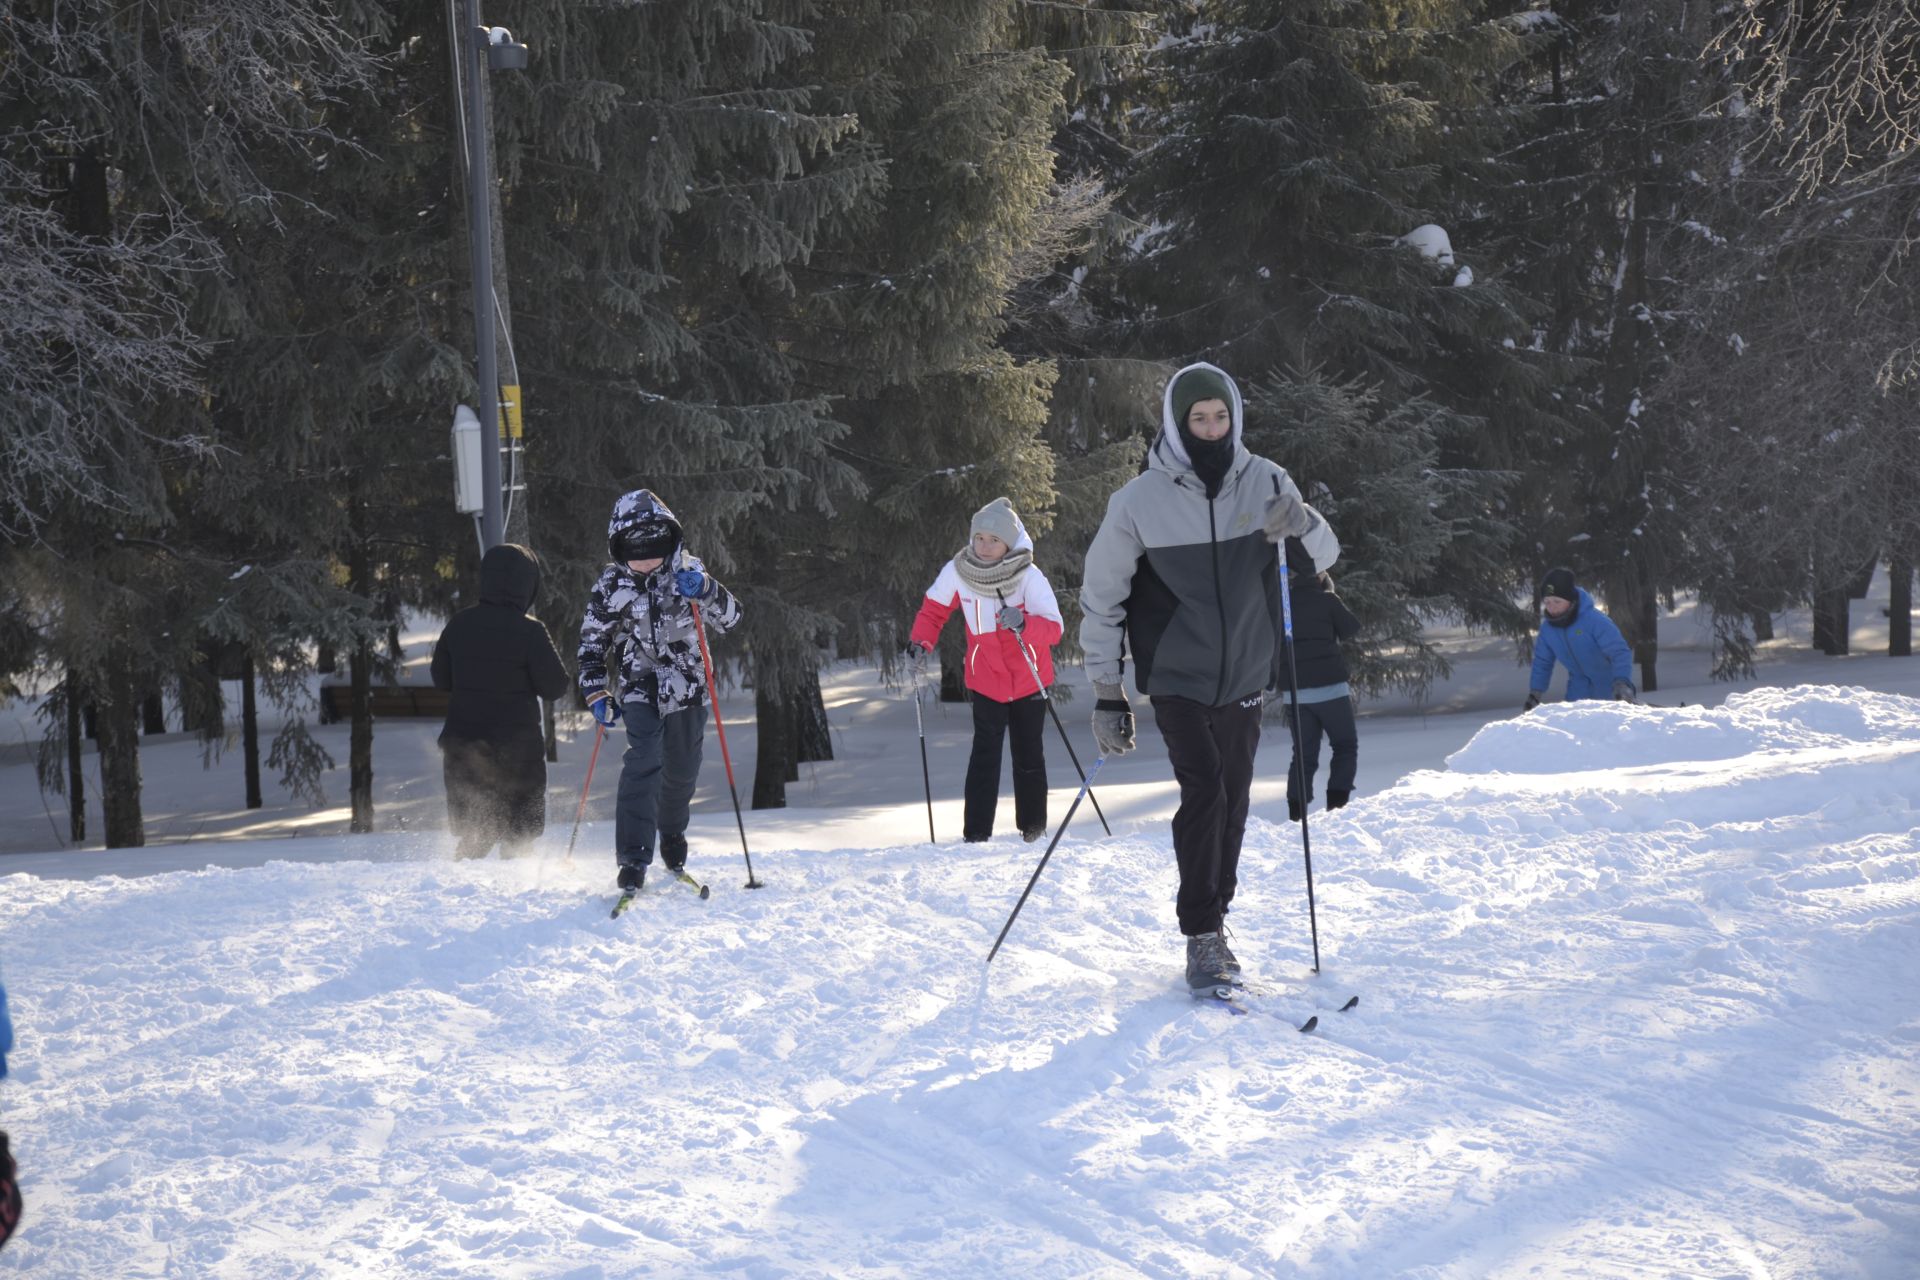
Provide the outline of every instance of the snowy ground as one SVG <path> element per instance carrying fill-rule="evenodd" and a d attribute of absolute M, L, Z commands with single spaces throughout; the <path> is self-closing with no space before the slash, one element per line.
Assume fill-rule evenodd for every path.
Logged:
<path fill-rule="evenodd" d="M 588 821 L 574 865 L 562 859 L 585 740 L 555 770 L 555 825 L 535 858 L 455 864 L 434 829 L 339 836 L 320 818 L 301 839 L 236 839 L 298 816 L 225 814 L 191 744 L 149 744 L 149 797 L 228 835 L 136 851 L 61 853 L 6 826 L 17 853 L 0 857 L 0 954 L 21 1035 L 0 1110 L 21 1159 L 28 1213 L 0 1276 L 273 1278 L 754 1276 L 1913 1277 L 1920 1262 L 1920 667 L 1882 657 L 1884 620 L 1859 607 L 1853 658 L 1812 658 L 1783 638 L 1751 685 L 1707 685 L 1701 651 L 1671 644 L 1659 706 L 1561 705 L 1513 718 L 1526 679 L 1506 647 L 1455 643 L 1460 670 L 1424 716 L 1385 706 L 1364 721 L 1360 797 L 1311 825 L 1324 973 L 1311 977 L 1298 828 L 1275 821 L 1284 756 L 1267 750 L 1234 922 L 1236 950 L 1275 991 L 1248 1017 L 1191 1002 L 1179 988 L 1164 758 L 1156 740 L 1102 772 L 1111 839 L 1082 811 L 990 970 L 982 961 L 1034 865 L 1035 845 L 927 846 L 910 709 L 844 670 L 829 691 L 842 757 L 791 788 L 797 808 L 747 817 L 763 890 L 747 892 L 715 745 L 696 818 L 695 870 L 715 886 L 710 902 L 667 884 L 610 922 L 608 822 Z M 932 713 L 937 823 L 956 837 L 965 708 Z M 382 787 L 430 790 L 431 729 L 381 724 Z M 0 801 L 49 830 L 28 779 L 0 764 Z M 1067 720 L 1087 755 L 1082 701 Z"/>
<path fill-rule="evenodd" d="M 274 863 L 135 878 L 0 878 L 0 925 L 23 1038 L 4 1113 L 23 1157 L 29 1216 L 0 1273 L 82 1277 L 1195 1276 L 1912 1276 L 1920 1262 L 1920 810 L 1920 701 L 1859 690 L 1810 688 L 1738 694 L 1717 710 L 1565 706 L 1488 726 L 1451 760 L 1314 824 L 1324 974 L 1309 979 L 1297 831 L 1258 823 L 1234 920 L 1241 955 L 1279 990 L 1249 1017 L 1194 1003 L 1177 989 L 1167 842 L 1157 833 L 1064 843 L 990 972 L 981 961 L 1034 860 L 1023 843 L 766 853 L 754 893 L 725 854 L 706 858 L 712 901 L 664 885 L 614 923 L 597 866 L 545 860 L 453 864 L 429 837 L 372 836 L 392 862 Z M 1290 1022 L 1318 1009 L 1322 1031 L 1299 1036 Z"/>

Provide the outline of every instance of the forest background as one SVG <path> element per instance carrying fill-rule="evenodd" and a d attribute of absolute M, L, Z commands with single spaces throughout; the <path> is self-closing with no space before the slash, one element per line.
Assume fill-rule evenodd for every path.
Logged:
<path fill-rule="evenodd" d="M 491 141 L 500 368 L 522 415 L 507 526 L 547 567 L 537 611 L 569 654 L 615 496 L 640 485 L 659 492 L 748 613 L 714 658 L 754 691 L 758 747 L 752 803 L 777 807 L 796 764 L 826 749 L 817 672 L 832 655 L 893 660 L 919 596 L 986 500 L 1011 496 L 1070 612 L 1084 546 L 1158 427 L 1160 384 L 1181 362 L 1214 360 L 1248 393 L 1248 446 L 1284 464 L 1342 536 L 1339 590 L 1365 625 L 1352 657 L 1362 690 L 1419 690 L 1444 668 L 1423 629 L 1443 618 L 1527 643 L 1543 570 L 1568 563 L 1629 634 L 1644 689 L 1659 688 L 1654 621 L 1684 592 L 1712 614 L 1719 671 L 1740 675 L 1780 610 L 1812 605 L 1819 648 L 1844 650 L 1848 607 L 1879 563 L 1890 568 L 1893 652 L 1904 653 L 1920 527 L 1913 238 L 1920 210 L 1920 21 L 1898 0 L 1402 0 L 492 0 L 483 13 L 531 48 L 525 70 L 493 73 L 484 129 L 459 108 L 460 7 L 381 0 L 19 0 L 0 23 L 0 446 L 0 695 L 40 699 L 39 777 L 83 831 L 81 743 L 97 741 L 107 844 L 142 844 L 138 741 L 175 715 L 213 744 L 240 718 L 250 803 L 259 803 L 256 696 L 287 708 L 263 763 L 313 800 L 330 757 L 306 728 L 315 665 L 342 672 L 354 829 L 372 830 L 375 691 L 392 677 L 402 616 L 470 603 L 479 543 L 453 502 L 448 430 L 456 403 L 476 404 L 465 197 L 469 130 Z"/>

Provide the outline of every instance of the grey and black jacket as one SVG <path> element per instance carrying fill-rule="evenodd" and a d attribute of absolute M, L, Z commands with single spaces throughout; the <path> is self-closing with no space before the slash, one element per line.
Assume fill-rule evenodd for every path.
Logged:
<path fill-rule="evenodd" d="M 604 688 L 620 702 L 642 701 L 663 716 L 706 701 L 706 684 L 691 602 L 677 593 L 673 574 L 681 568 L 705 569 L 681 544 L 655 572 L 642 576 L 618 563 L 607 564 L 592 588 L 582 626 L 578 654 L 578 680 L 582 696 L 589 701 Z M 681 526 L 664 503 L 646 489 L 630 492 L 617 501 L 609 526 L 609 543 L 630 527 L 664 521 L 679 539 Z M 710 631 L 727 632 L 741 620 L 741 605 L 731 592 L 709 576 L 709 595 L 699 602 L 702 618 Z M 619 671 L 611 677 L 607 665 L 618 649 Z"/>
<path fill-rule="evenodd" d="M 1184 451 L 1169 395 L 1163 398 L 1163 424 L 1143 472 L 1115 493 L 1087 554 L 1083 582 L 1080 639 L 1089 676 L 1095 683 L 1120 683 L 1127 652 L 1133 656 L 1136 688 L 1146 696 L 1177 696 L 1215 707 L 1242 700 L 1280 684 L 1281 628 L 1276 549 L 1262 531 L 1266 507 L 1277 493 L 1299 491 L 1283 467 L 1248 452 L 1242 443 L 1245 410 L 1236 384 L 1221 370 L 1230 390 L 1234 457 L 1216 497 L 1210 499 Z M 1301 541 L 1317 568 L 1326 569 L 1337 559 L 1340 545 L 1327 521 L 1309 506 L 1312 525 Z"/>

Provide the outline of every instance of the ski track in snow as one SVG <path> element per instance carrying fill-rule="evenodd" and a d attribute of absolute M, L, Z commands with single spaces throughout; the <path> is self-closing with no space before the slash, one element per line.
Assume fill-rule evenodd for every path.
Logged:
<path fill-rule="evenodd" d="M 1449 763 L 1312 823 L 1324 973 L 1309 967 L 1298 828 L 1254 822 L 1232 923 L 1236 948 L 1288 1020 L 1363 1000 L 1302 1036 L 1280 1017 L 1235 1017 L 1183 994 L 1165 835 L 1088 839 L 1089 821 L 1062 843 L 989 973 L 981 963 L 1039 854 L 1024 843 L 756 854 L 765 889 L 749 893 L 722 845 L 696 852 L 712 901 L 662 882 L 615 922 L 603 857 L 563 867 L 551 832 L 544 859 L 454 863 L 436 840 L 395 836 L 408 858 L 82 880 L 0 877 L 0 925 L 21 1041 L 0 1100 L 22 1162 L 28 1213 L 0 1274 L 122 1278 L 811 1276 L 1912 1277 L 1920 1261 L 1920 701 L 1859 691 L 1802 688 L 1735 695 L 1720 710 L 1565 705 L 1487 727 Z"/>

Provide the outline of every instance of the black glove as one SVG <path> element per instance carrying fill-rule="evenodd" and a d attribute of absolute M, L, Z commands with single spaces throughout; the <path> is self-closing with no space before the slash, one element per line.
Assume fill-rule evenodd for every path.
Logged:
<path fill-rule="evenodd" d="M 1633 703 L 1637 698 L 1637 691 L 1632 683 L 1626 680 L 1614 680 L 1612 687 L 1612 694 L 1613 700 Z"/>
<path fill-rule="evenodd" d="M 1523 713 L 1530 711 L 1541 704 L 1543 696 L 1541 691 L 1530 691 L 1522 709 Z"/>

